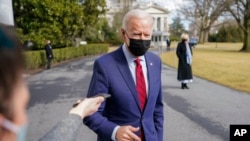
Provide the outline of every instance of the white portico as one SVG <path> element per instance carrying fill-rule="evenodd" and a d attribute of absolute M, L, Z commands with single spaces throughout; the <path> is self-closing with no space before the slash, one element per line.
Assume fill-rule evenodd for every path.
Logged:
<path fill-rule="evenodd" d="M 142 9 L 149 13 L 153 18 L 154 25 L 153 26 L 153 32 L 152 36 L 151 47 L 159 47 L 166 46 L 166 40 L 169 35 L 170 35 L 169 31 L 168 16 L 168 10 L 156 4 L 152 3 L 140 3 L 133 7 L 133 8 L 137 8 Z"/>
<path fill-rule="evenodd" d="M 168 17 L 169 11 L 165 8 L 155 3 L 149 2 L 139 2 L 135 0 L 132 0 L 132 1 L 130 9 L 140 9 L 144 10 L 150 14 L 153 18 L 154 23 L 151 45 L 151 47 L 161 47 L 166 46 L 166 38 L 170 36 L 169 29 Z M 110 26 L 112 26 L 113 20 L 114 20 L 114 16 L 117 12 L 121 11 L 124 6 L 124 5 L 123 1 L 119 0 L 107 0 L 107 6 L 109 10 L 106 14 L 106 19 L 107 17 Z"/>

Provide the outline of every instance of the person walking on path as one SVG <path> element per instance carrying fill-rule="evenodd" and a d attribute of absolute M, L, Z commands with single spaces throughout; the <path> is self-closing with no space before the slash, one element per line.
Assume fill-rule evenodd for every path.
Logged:
<path fill-rule="evenodd" d="M 171 42 L 170 38 L 168 38 L 166 39 L 167 51 L 170 51 Z"/>
<path fill-rule="evenodd" d="M 47 69 L 50 69 L 51 67 L 51 62 L 54 56 L 53 55 L 52 47 L 51 44 L 50 40 L 47 40 L 46 42 L 45 49 L 46 53 L 47 65 Z"/>
<path fill-rule="evenodd" d="M 177 47 L 176 52 L 178 59 L 178 71 L 177 78 L 181 83 L 181 88 L 184 89 L 189 89 L 189 86 L 188 88 L 187 83 L 192 82 L 193 80 L 191 64 L 192 64 L 192 49 L 188 42 L 189 38 L 188 34 L 184 33 L 181 36 L 181 42 L 179 42 Z"/>

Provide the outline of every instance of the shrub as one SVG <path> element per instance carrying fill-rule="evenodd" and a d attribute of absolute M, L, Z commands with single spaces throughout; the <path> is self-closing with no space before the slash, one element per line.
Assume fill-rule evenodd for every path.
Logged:
<path fill-rule="evenodd" d="M 78 47 L 70 47 L 58 49 L 55 49 L 53 50 L 54 58 L 52 62 L 52 64 L 66 60 L 77 58 L 83 56 L 91 55 L 95 55 L 105 53 L 108 51 L 108 44 L 88 44 L 90 45 L 86 45 Z M 41 50 L 39 51 L 27 51 L 25 52 L 26 64 L 26 68 L 29 69 L 34 69 L 42 67 L 46 65 L 46 59 L 45 50 Z"/>

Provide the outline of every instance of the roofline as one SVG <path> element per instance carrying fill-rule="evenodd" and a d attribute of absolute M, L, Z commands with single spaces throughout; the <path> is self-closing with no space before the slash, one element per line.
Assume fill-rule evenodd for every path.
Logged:
<path fill-rule="evenodd" d="M 166 14 L 169 14 L 170 13 L 168 9 L 167 11 L 167 9 L 162 7 L 157 4 L 153 3 L 154 4 L 151 4 L 147 6 L 142 8 L 139 6 L 140 4 L 135 5 L 133 8 L 138 8 L 144 10 L 151 8 L 155 8 L 160 10 L 164 12 L 166 12 Z"/>

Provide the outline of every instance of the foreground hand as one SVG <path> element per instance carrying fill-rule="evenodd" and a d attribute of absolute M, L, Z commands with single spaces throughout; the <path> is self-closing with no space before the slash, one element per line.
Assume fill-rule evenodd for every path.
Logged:
<path fill-rule="evenodd" d="M 86 98 L 82 101 L 79 100 L 78 102 L 80 102 L 76 107 L 71 109 L 69 113 L 71 114 L 75 114 L 81 116 L 83 118 L 87 116 L 91 115 L 96 112 L 101 104 L 104 100 L 104 98 L 100 96 L 92 98 Z"/>
<path fill-rule="evenodd" d="M 136 128 L 131 126 L 121 126 L 117 131 L 116 135 L 116 139 L 119 141 L 141 141 L 141 139 L 133 132 L 135 132 L 139 131 L 139 127 Z"/>

